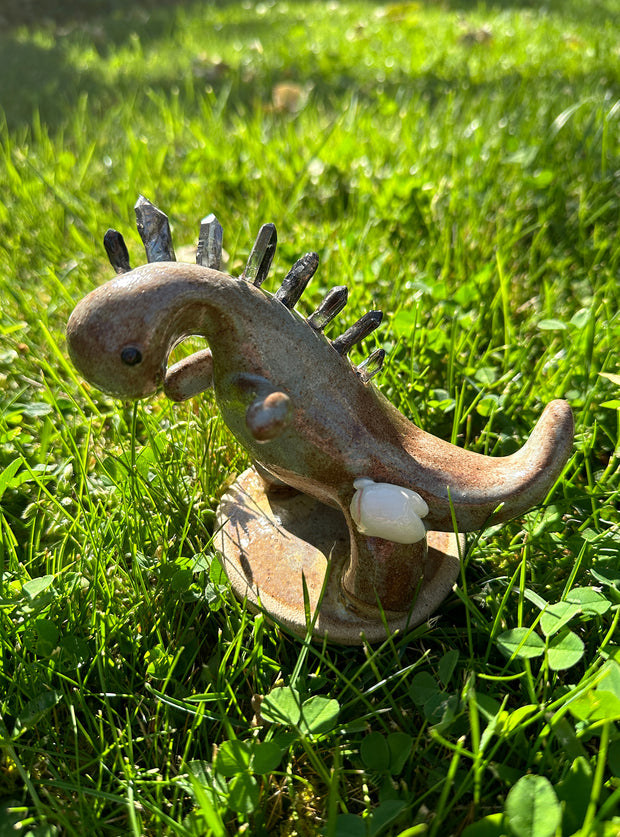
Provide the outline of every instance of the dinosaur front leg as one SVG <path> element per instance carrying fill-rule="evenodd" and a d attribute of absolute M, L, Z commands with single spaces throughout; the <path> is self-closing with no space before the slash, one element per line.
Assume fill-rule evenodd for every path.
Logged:
<path fill-rule="evenodd" d="M 195 353 L 185 358 L 168 368 L 164 377 L 164 393 L 172 400 L 178 402 L 186 400 L 201 393 L 213 386 L 213 360 L 210 348 Z"/>
<path fill-rule="evenodd" d="M 220 386 L 219 395 L 220 405 L 230 427 L 235 432 L 241 443 L 247 445 L 248 437 L 255 442 L 264 443 L 277 438 L 289 426 L 292 416 L 292 406 L 290 397 L 284 392 L 275 387 L 268 379 L 260 375 L 244 373 L 232 376 Z"/>
<path fill-rule="evenodd" d="M 258 442 L 265 442 L 273 439 L 280 435 L 290 422 L 292 411 L 289 396 L 280 391 L 272 391 L 267 394 L 257 396 L 247 409 L 246 414 L 246 423 L 251 434 Z"/>

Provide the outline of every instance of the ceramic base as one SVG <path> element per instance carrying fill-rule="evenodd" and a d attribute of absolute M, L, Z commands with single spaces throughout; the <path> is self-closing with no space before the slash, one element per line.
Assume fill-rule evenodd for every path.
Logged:
<path fill-rule="evenodd" d="M 304 599 L 304 578 L 311 618 L 324 591 L 314 629 L 315 637 L 346 645 L 380 642 L 392 633 L 416 626 L 429 618 L 453 587 L 459 573 L 459 555 L 464 549 L 464 537 L 444 532 L 428 532 L 428 570 L 409 612 L 377 611 L 376 616 L 358 613 L 346 600 L 340 580 L 350 556 L 349 534 L 342 513 L 300 493 L 266 492 L 263 481 L 253 468 L 242 474 L 222 498 L 217 515 L 215 546 L 222 554 L 225 569 L 235 594 L 254 611 L 264 611 L 283 627 L 302 638 L 308 633 Z"/>

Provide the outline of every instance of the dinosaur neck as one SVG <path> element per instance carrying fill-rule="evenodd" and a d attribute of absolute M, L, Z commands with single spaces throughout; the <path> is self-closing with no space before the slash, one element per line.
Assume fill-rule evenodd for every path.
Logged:
<path fill-rule="evenodd" d="M 195 265 L 176 263 L 154 263 L 135 270 L 134 280 L 143 299 L 153 300 L 151 306 L 147 303 L 143 320 L 147 341 L 155 343 L 159 341 L 171 345 L 184 338 L 193 335 L 203 335 L 213 347 L 233 343 L 239 330 L 238 325 L 252 315 L 252 310 L 256 303 L 252 293 L 253 288 L 247 283 L 222 273 Z"/>

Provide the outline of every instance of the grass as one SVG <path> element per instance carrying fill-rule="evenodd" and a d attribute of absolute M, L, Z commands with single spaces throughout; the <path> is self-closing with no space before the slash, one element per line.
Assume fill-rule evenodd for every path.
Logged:
<path fill-rule="evenodd" d="M 0 433 L 0 832 L 43 835 L 187 835 L 235 833 L 289 835 L 618 835 L 620 761 L 619 296 L 618 172 L 620 107 L 616 3 L 474 4 L 290 3 L 170 4 L 64 8 L 38 23 L 37 4 L 9 4 L 2 51 L 0 155 L 1 416 Z M 524 517 L 470 538 L 459 586 L 431 622 L 374 648 L 344 649 L 293 640 L 234 600 L 210 544 L 217 498 L 248 460 L 221 422 L 210 395 L 176 407 L 159 398 L 135 406 L 118 403 L 82 383 L 66 358 L 63 328 L 75 302 L 110 275 L 100 241 L 108 225 L 123 230 L 135 265 L 145 261 L 132 228 L 132 205 L 140 191 L 170 214 L 177 251 L 195 241 L 199 218 L 214 210 L 224 226 L 229 271 L 241 270 L 260 223 L 275 221 L 280 243 L 273 274 L 280 277 L 303 251 L 317 249 L 322 265 L 299 307 L 308 314 L 329 286 L 345 283 L 352 292 L 340 329 L 375 305 L 388 315 L 377 339 L 390 353 L 379 383 L 383 392 L 420 426 L 469 449 L 506 455 L 523 442 L 545 403 L 558 396 L 570 400 L 577 420 L 574 455 L 547 502 Z M 274 87 L 290 85 L 283 105 Z"/>

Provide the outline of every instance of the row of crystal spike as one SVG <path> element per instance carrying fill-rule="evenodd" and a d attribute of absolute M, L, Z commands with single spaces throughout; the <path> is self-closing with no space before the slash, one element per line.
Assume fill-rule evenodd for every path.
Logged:
<path fill-rule="evenodd" d="M 168 217 L 146 198 L 141 195 L 135 205 L 137 228 L 144 245 L 148 262 L 176 261 Z M 274 224 L 266 223 L 260 229 L 241 277 L 259 288 L 267 278 L 277 245 L 277 232 Z M 310 252 L 301 257 L 288 272 L 274 297 L 290 310 L 295 306 L 318 266 L 319 258 L 316 253 Z M 223 230 L 215 215 L 209 214 L 201 222 L 195 263 L 208 268 L 220 270 L 222 252 Z M 343 334 L 331 341 L 332 347 L 343 356 L 380 325 L 383 312 L 374 309 L 363 316 Z M 316 331 L 322 331 L 346 305 L 348 294 L 346 286 L 337 286 L 329 291 L 314 313 L 306 321 Z M 104 236 L 104 244 L 109 260 L 118 275 L 131 270 L 128 252 L 122 234 L 110 228 Z M 368 381 L 381 370 L 385 356 L 384 349 L 377 349 L 357 368 L 363 380 Z"/>

